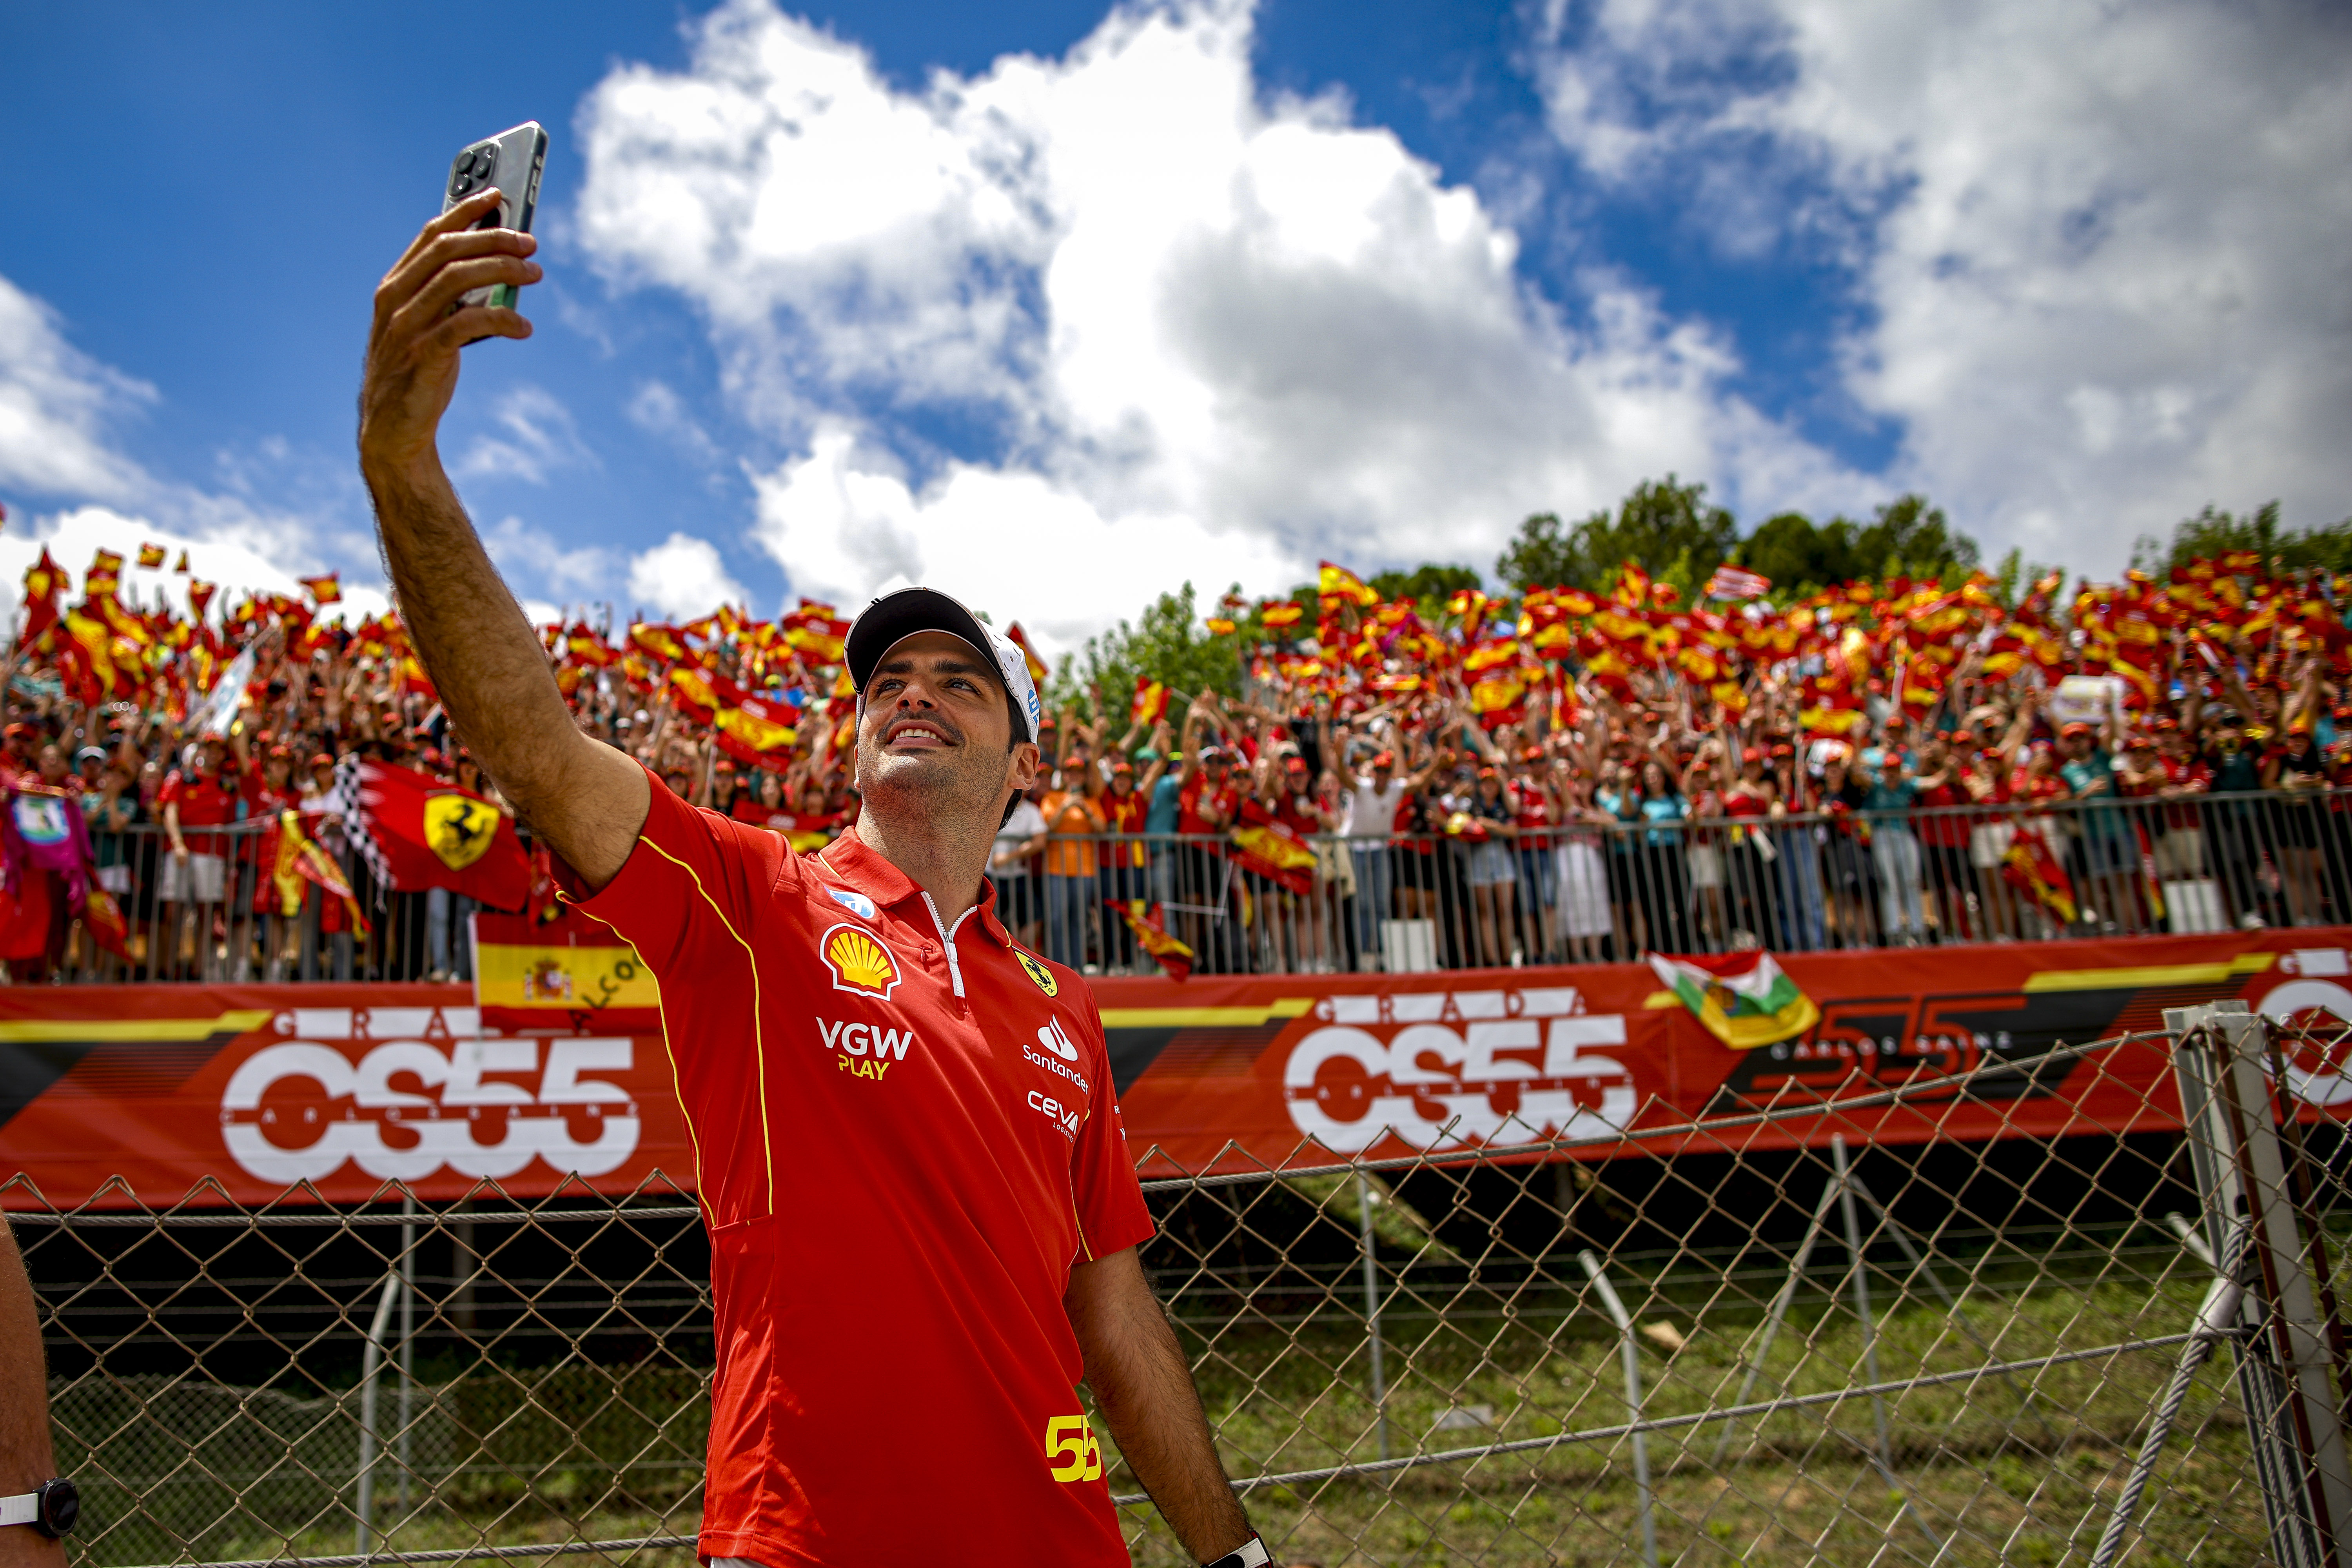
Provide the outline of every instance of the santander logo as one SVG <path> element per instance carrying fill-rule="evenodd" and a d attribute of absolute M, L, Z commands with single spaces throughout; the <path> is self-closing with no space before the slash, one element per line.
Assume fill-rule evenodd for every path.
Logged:
<path fill-rule="evenodd" d="M 1417 1150 L 1609 1134 L 1630 1122 L 1638 1108 L 1633 1077 L 1620 1057 L 1628 1041 L 1622 1015 L 1588 1015 L 1575 987 L 1328 996 L 1318 1004 L 1314 1016 L 1324 1023 L 1292 1047 L 1282 1074 L 1286 1102 L 1295 1126 L 1337 1153 L 1364 1152 L 1389 1132 Z"/>
<path fill-rule="evenodd" d="M 593 1075 L 631 1068 L 635 1044 L 627 1038 L 480 1038 L 473 1008 L 302 1009 L 278 1015 L 275 1029 L 285 1038 L 258 1049 L 235 1068 L 223 1093 L 219 1112 L 224 1143 L 240 1169 L 274 1185 L 327 1179 L 349 1163 L 377 1180 L 420 1181 L 448 1170 L 469 1179 L 508 1179 L 541 1159 L 554 1172 L 601 1176 L 623 1165 L 637 1148 L 643 1125 L 629 1089 Z"/>

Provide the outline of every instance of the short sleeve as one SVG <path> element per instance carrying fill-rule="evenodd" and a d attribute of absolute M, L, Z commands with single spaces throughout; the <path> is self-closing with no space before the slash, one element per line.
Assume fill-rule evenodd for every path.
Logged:
<path fill-rule="evenodd" d="M 1083 1045 L 1089 1070 L 1102 1088 L 1072 1150 L 1072 1192 L 1087 1261 L 1140 1245 L 1157 1232 L 1141 1194 L 1113 1089 L 1108 1052 L 1097 1011 L 1089 992 L 1079 1019 L 1086 1036 Z"/>
<path fill-rule="evenodd" d="M 781 838 L 685 803 L 648 772 L 651 805 L 635 847 L 614 881 L 577 906 L 629 941 L 660 982 L 698 979 L 706 968 L 739 967 L 750 958 L 751 917 L 782 878 L 793 873 Z"/>

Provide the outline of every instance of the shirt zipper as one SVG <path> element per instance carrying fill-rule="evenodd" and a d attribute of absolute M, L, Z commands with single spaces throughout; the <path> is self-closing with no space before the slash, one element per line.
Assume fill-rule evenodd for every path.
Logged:
<path fill-rule="evenodd" d="M 927 889 L 921 892 L 921 897 L 934 921 L 935 928 L 939 931 L 950 974 L 953 994 L 960 998 L 966 996 L 955 945 L 955 933 L 978 907 L 967 908 L 951 928 L 945 923 L 931 895 Z"/>

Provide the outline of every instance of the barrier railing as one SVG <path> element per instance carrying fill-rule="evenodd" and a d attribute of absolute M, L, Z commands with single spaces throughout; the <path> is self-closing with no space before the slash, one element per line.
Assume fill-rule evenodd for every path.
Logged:
<path fill-rule="evenodd" d="M 1224 836 L 1066 836 L 994 871 L 1002 913 L 1027 944 L 1090 973 L 1155 973 L 1156 964 L 1110 904 L 1152 904 L 1204 973 L 1400 972 L 1622 960 L 1650 950 L 1702 953 L 1758 945 L 1782 952 L 2352 923 L 2352 790 L 2108 800 L 1738 818 L 1685 816 L 1654 823 L 1581 822 L 1526 832 L 1459 821 L 1465 832 L 1367 837 L 1316 836 L 1250 853 Z M 343 862 L 374 928 L 367 936 L 341 929 L 314 891 L 293 918 L 272 912 L 259 824 L 190 831 L 191 857 L 177 859 L 152 824 L 97 837 L 100 879 L 119 896 L 132 931 L 127 958 L 102 952 L 79 922 L 60 921 L 46 961 L 18 963 L 16 977 L 80 982 L 470 979 L 467 900 L 441 890 L 380 896 L 357 856 Z"/>
<path fill-rule="evenodd" d="M 1963 1074 L 1864 1080 L 1730 1117 L 1579 1141 L 1615 1157 L 1570 1162 L 1559 1141 L 1348 1163 L 1304 1147 L 1285 1167 L 1147 1182 L 1160 1232 L 1142 1250 L 1192 1361 L 1227 1465 L 1280 1563 L 1965 1563 L 2335 1562 L 2352 1541 L 2352 1479 L 2344 1466 L 2341 1296 L 2352 1187 L 2341 1123 L 2295 1093 L 2350 1044 L 2342 1024 L 2280 1025 L 2227 1003 L 2168 1016 L 2168 1033 L 2079 1046 L 2064 1093 L 2089 1093 L 2114 1051 L 2166 1044 L 2186 1115 L 2092 1138 L 1872 1147 L 1863 1111 L 1897 1102 L 1932 1123 L 1984 1104 Z M 2 1185 L 42 1301 L 60 1461 L 87 1498 L 76 1560 L 91 1564 L 420 1562 L 576 1554 L 685 1564 L 693 1551 L 712 1352 L 707 1244 L 688 1194 L 657 1181 L 619 1202 L 579 1190 L 518 1204 L 485 1183 L 467 1203 L 427 1210 L 388 1184 L 376 1204 L 335 1211 L 295 1192 L 284 1206 L 50 1210 L 23 1177 Z M 1105 1437 L 1111 1485 L 1139 1563 L 1186 1562 Z M 898 1466 L 911 1506 L 952 1449 L 911 1410 Z"/>

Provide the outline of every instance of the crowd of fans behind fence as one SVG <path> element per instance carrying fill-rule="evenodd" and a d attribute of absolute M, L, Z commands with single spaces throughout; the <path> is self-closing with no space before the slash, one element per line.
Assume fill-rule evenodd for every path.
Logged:
<path fill-rule="evenodd" d="M 1226 601 L 1203 635 L 1235 639 L 1240 692 L 1086 691 L 1047 717 L 1041 779 L 1010 815 L 990 868 L 1002 916 L 1023 941 L 1073 966 L 1125 973 L 1154 967 L 1124 909 L 1189 946 L 1196 972 L 1338 971 L 1585 962 L 1763 945 L 1781 952 L 2352 921 L 2352 710 L 2336 583 L 2228 557 L 2057 599 L 2055 578 L 2004 606 L 1987 583 L 1843 584 L 1789 605 L 1728 567 L 1693 608 L 1631 566 L 1612 590 L 1391 603 L 1328 565 L 1315 603 Z M 131 926 L 131 971 L 159 978 L 468 977 L 465 900 L 443 889 L 379 889 L 342 854 L 362 902 L 384 911 L 364 939 L 315 888 L 295 918 L 276 908 L 257 829 L 286 810 L 311 814 L 329 849 L 341 849 L 325 805 L 338 759 L 354 751 L 495 798 L 391 620 L 338 626 L 313 603 L 254 597 L 211 624 L 128 606 L 106 574 L 10 654 L 0 764 L 15 798 L 68 802 L 88 826 L 87 880 L 116 899 Z M 547 627 L 550 658 L 583 730 L 636 756 L 681 797 L 813 850 L 857 818 L 836 612 L 807 603 L 772 623 L 725 610 L 685 626 Z M 19 811 L 7 823 L 5 959 L 16 982 L 93 973 L 72 879 L 32 864 Z M 236 653 L 250 650 L 243 692 L 203 710 Z"/>

